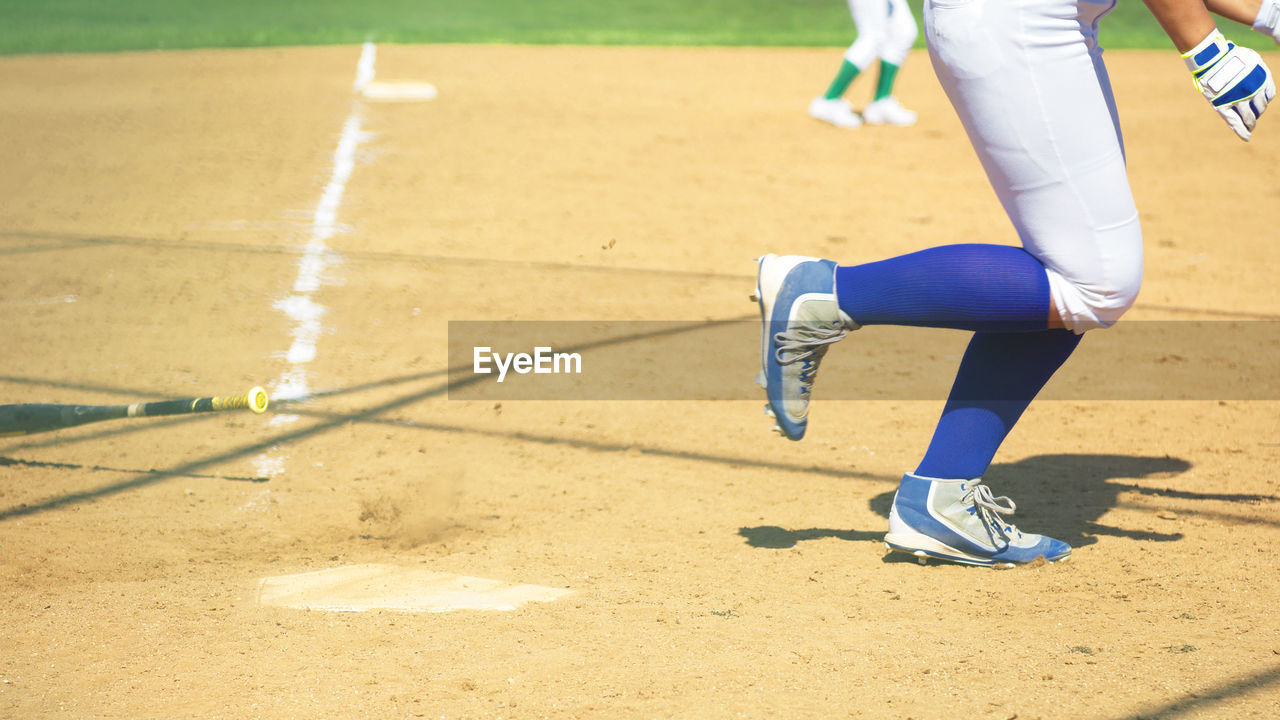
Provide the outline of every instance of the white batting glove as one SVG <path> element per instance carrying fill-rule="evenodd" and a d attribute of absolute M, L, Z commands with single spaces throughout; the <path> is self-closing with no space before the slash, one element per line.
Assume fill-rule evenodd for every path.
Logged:
<path fill-rule="evenodd" d="M 1275 84 L 1271 73 L 1257 52 L 1228 42 L 1216 28 L 1193 49 L 1182 55 L 1188 68 L 1193 74 L 1195 85 L 1241 139 L 1248 141 L 1257 121 L 1276 92 Z"/>
<path fill-rule="evenodd" d="M 1280 0 L 1263 0 L 1257 16 L 1252 27 L 1259 32 L 1272 38 L 1276 43 L 1280 45 Z"/>

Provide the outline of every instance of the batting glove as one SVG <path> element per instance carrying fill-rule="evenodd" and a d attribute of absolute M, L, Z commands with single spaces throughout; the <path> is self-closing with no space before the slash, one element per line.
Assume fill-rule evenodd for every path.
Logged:
<path fill-rule="evenodd" d="M 1257 16 L 1252 27 L 1259 32 L 1272 38 L 1280 45 L 1280 0 L 1263 0 Z"/>
<path fill-rule="evenodd" d="M 1188 68 L 1193 74 L 1195 85 L 1241 139 L 1249 141 L 1257 120 L 1277 91 L 1271 73 L 1257 52 L 1228 42 L 1216 28 L 1194 48 L 1182 56 Z"/>

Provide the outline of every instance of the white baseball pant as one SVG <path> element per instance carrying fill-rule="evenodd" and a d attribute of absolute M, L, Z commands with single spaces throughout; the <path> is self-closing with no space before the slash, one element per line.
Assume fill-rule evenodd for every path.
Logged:
<path fill-rule="evenodd" d="M 878 58 L 899 66 L 903 64 L 918 34 L 918 28 L 906 0 L 848 0 L 848 5 L 858 32 L 856 40 L 845 52 L 844 58 L 861 71 L 867 69 Z"/>
<path fill-rule="evenodd" d="M 1128 183 L 1121 134 L 1113 95 L 1097 40 L 1097 22 L 1114 7 L 1115 0 L 925 0 L 923 18 L 933 66 L 1026 250 L 1046 266 L 1054 304 L 1066 327 L 1078 333 L 1114 324 L 1136 299 L 1142 277 L 1142 241 L 1137 212 Z"/>

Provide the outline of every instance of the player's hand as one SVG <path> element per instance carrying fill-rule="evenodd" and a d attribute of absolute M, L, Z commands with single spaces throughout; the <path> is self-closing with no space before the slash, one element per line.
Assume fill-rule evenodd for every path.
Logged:
<path fill-rule="evenodd" d="M 1252 27 L 1259 32 L 1272 38 L 1276 43 L 1280 45 L 1280 0 L 1263 0 L 1260 8 Z"/>
<path fill-rule="evenodd" d="M 1231 44 L 1216 28 L 1197 46 L 1183 55 L 1187 67 L 1193 74 L 1196 86 L 1241 139 L 1248 141 L 1257 121 L 1276 92 L 1275 84 L 1271 73 L 1257 52 Z"/>

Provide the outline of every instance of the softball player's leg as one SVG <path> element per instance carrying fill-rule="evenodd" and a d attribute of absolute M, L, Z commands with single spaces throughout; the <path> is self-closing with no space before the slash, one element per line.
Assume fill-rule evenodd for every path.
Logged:
<path fill-rule="evenodd" d="M 853 110 L 852 106 L 843 96 L 854 80 L 874 62 L 890 28 L 889 17 L 890 0 L 848 0 L 849 9 L 857 29 L 857 38 L 845 52 L 840 68 L 825 94 L 814 99 L 809 105 L 809 114 L 815 118 L 839 127 L 854 128 L 862 125 L 862 120 Z"/>
<path fill-rule="evenodd" d="M 906 126 L 913 125 L 917 119 L 916 113 L 902 107 L 894 95 L 893 90 L 899 68 L 905 61 L 919 31 L 906 0 L 889 0 L 884 38 L 879 49 L 880 67 L 875 93 L 872 102 L 864 109 L 862 117 L 866 123 L 874 125 L 893 125 Z"/>
<path fill-rule="evenodd" d="M 976 330 L 925 458 L 915 472 L 906 474 L 894 501 L 886 543 L 895 550 L 975 564 L 1005 564 L 1067 557 L 1070 546 L 1050 538 L 1021 533 L 1003 517 L 1014 512 L 1013 502 L 996 496 L 979 480 L 1002 441 L 1031 400 L 1073 350 L 1085 330 L 1112 325 L 1135 299 L 1141 276 L 1141 236 L 1127 180 L 1114 105 L 1096 41 L 1096 22 L 1111 6 L 1080 0 L 926 0 L 926 28 L 933 63 L 1025 248 L 981 244 L 943 246 L 876 263 L 844 267 L 809 258 L 762 258 L 757 283 L 764 320 L 763 375 L 771 406 L 783 434 L 798 440 L 805 432 L 809 396 L 822 354 L 838 333 L 864 325 L 895 323 Z"/>

